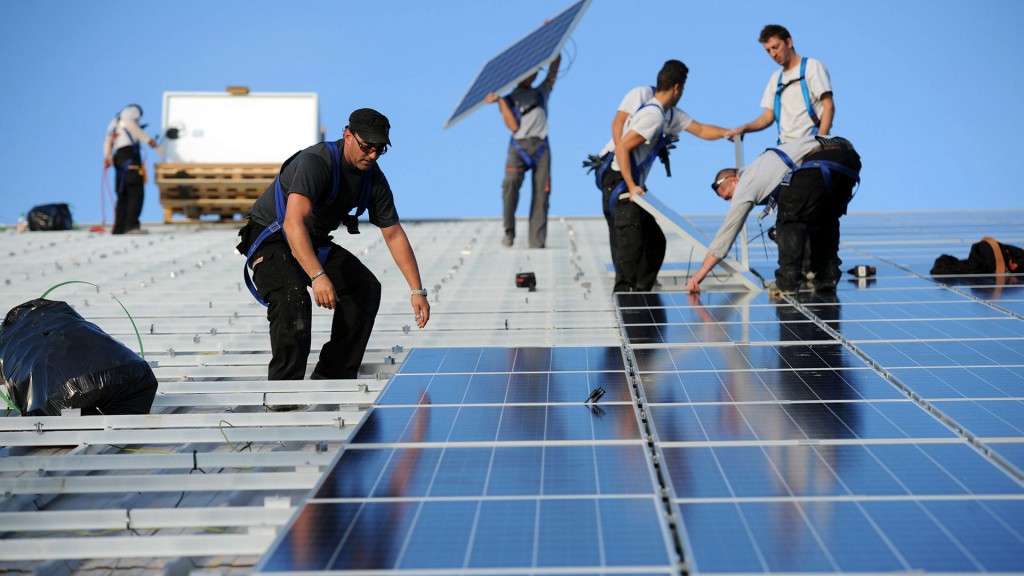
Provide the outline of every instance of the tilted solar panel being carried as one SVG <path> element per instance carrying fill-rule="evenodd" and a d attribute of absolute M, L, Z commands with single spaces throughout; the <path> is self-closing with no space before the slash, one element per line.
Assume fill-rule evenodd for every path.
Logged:
<path fill-rule="evenodd" d="M 500 94 L 506 91 L 556 57 L 583 14 L 591 0 L 580 0 L 487 62 L 478 74 L 444 126 L 448 128 L 484 104 L 484 99 L 488 93 Z"/>

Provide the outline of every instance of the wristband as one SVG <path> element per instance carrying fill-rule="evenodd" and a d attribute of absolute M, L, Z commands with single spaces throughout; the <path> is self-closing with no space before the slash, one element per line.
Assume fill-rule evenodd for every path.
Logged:
<path fill-rule="evenodd" d="M 425 297 L 428 295 L 428 291 L 425 289 L 421 289 L 417 290 L 411 290 L 411 295 L 421 295 Z"/>
<path fill-rule="evenodd" d="M 322 267 L 317 273 L 310 277 L 310 281 L 311 283 L 321 276 L 325 274 L 325 271 Z"/>

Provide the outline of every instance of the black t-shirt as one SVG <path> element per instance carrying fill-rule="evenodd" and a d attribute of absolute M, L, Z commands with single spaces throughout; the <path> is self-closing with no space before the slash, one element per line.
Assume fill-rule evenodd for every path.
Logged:
<path fill-rule="evenodd" d="M 343 156 L 343 141 L 338 141 L 342 172 L 335 201 L 328 204 L 334 183 L 331 171 L 331 154 L 326 144 L 318 143 L 303 150 L 284 167 L 279 176 L 285 201 L 289 193 L 297 193 L 309 198 L 314 208 L 305 225 L 315 246 L 323 246 L 328 242 L 330 233 L 337 229 L 346 215 L 354 212 L 363 189 L 364 179 L 372 174 L 374 178 L 372 192 L 367 208 L 370 223 L 382 228 L 396 224 L 400 221 L 395 206 L 392 191 L 385 176 L 376 166 L 365 172 L 358 170 L 346 162 Z M 266 226 L 277 219 L 275 199 L 275 184 L 271 183 L 250 209 L 249 216 L 255 223 Z"/>

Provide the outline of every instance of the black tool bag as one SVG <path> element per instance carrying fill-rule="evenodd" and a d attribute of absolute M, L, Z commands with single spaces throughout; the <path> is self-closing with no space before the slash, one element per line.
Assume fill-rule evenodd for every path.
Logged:
<path fill-rule="evenodd" d="M 961 260 L 951 255 L 945 254 L 936 259 L 930 272 L 931 275 L 1009 274 L 1024 274 L 1024 249 L 1011 245 L 997 242 L 986 236 L 982 241 L 973 244 L 967 259 Z"/>
<path fill-rule="evenodd" d="M 28 221 L 29 229 L 33 231 L 53 231 L 70 230 L 73 226 L 73 219 L 68 205 L 64 203 L 40 205 L 32 208 L 28 214 Z"/>
<path fill-rule="evenodd" d="M 62 409 L 80 408 L 83 415 L 146 414 L 150 411 L 157 388 L 157 380 L 148 363 L 134 352 L 83 318 L 65 302 L 37 299 L 17 306 L 9 311 L 0 327 L 0 384 L 5 386 L 11 400 L 24 416 L 59 416 Z"/>

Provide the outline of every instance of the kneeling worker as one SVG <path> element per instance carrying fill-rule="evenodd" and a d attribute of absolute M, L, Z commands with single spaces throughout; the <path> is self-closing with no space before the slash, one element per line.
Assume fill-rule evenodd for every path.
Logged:
<path fill-rule="evenodd" d="M 814 276 L 813 287 L 820 291 L 834 291 L 841 274 L 838 252 L 840 237 L 839 218 L 845 213 L 855 185 L 859 182 L 861 159 L 850 142 L 840 137 L 806 136 L 766 151 L 743 170 L 723 169 L 716 175 L 712 188 L 718 196 L 731 203 L 725 219 L 710 246 L 701 268 L 687 282 L 687 290 L 692 293 L 700 293 L 700 283 L 726 255 L 755 204 L 772 206 L 777 203 L 776 239 L 778 246 L 778 268 L 775 274 L 775 282 L 768 288 L 775 294 L 796 292 L 803 278 L 801 267 L 808 239 L 811 247 L 810 264 Z"/>
<path fill-rule="evenodd" d="M 268 307 L 272 356 L 267 377 L 272 380 L 303 379 L 311 346 L 312 302 L 308 291 L 310 287 L 317 305 L 334 311 L 330 339 L 323 347 L 311 377 L 315 379 L 356 378 L 372 330 L 381 299 L 381 285 L 372 272 L 353 254 L 332 241 L 330 234 L 344 222 L 350 233 L 358 233 L 358 216 L 368 208 L 370 222 L 379 227 L 393 258 L 411 289 L 411 304 L 418 327 L 423 328 L 429 319 L 429 305 L 422 284 L 415 255 L 398 217 L 391 188 L 376 163 L 390 144 L 388 118 L 374 110 L 364 108 L 352 112 L 341 140 L 316 144 L 298 152 L 284 164 L 278 176 L 249 211 L 250 222 L 240 232 L 239 251 L 247 256 L 246 265 L 252 269 L 255 288 L 245 275 L 254 296 Z"/>

